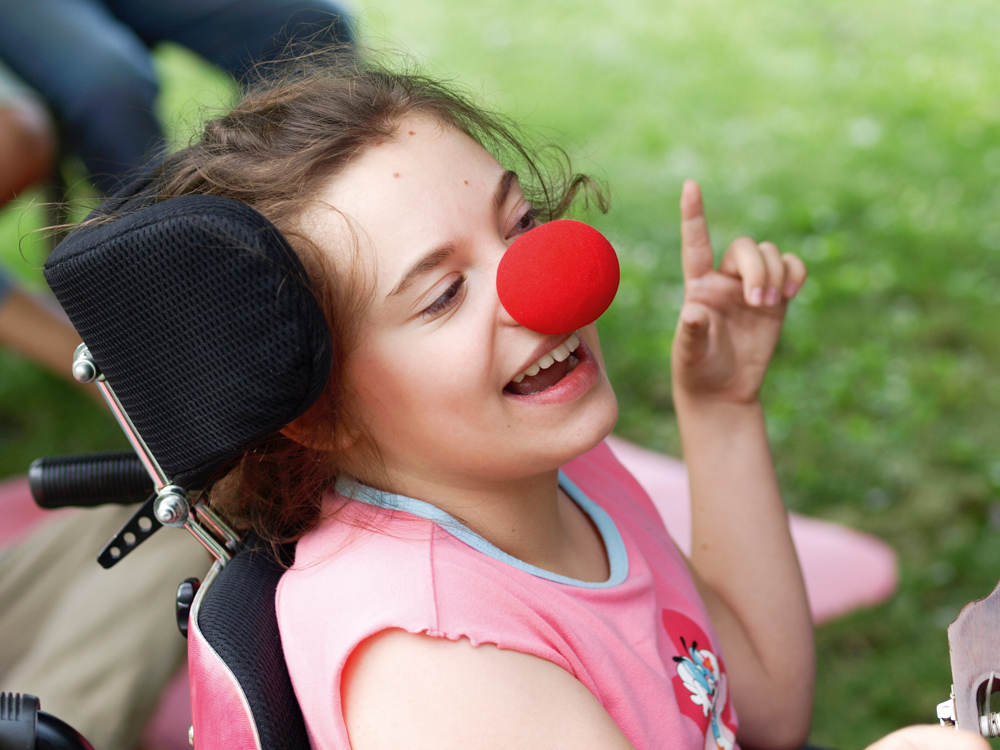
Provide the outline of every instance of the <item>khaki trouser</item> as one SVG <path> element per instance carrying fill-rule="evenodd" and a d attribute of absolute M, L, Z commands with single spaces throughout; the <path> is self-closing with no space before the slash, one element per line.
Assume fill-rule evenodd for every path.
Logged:
<path fill-rule="evenodd" d="M 115 567 L 106 571 L 96 563 L 97 554 L 136 509 L 107 506 L 62 516 L 38 528 L 18 545 L 0 551 L 0 690 L 38 695 L 42 709 L 71 724 L 99 750 L 131 750 L 156 707 L 160 692 L 181 663 L 187 647 L 175 624 L 174 601 L 177 585 L 188 576 L 204 577 L 210 557 L 186 531 L 162 528 Z"/>

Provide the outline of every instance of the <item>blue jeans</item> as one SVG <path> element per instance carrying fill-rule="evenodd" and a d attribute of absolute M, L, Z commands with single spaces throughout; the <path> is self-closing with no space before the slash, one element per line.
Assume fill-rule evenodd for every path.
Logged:
<path fill-rule="evenodd" d="M 149 49 L 164 40 L 178 43 L 239 78 L 256 62 L 277 58 L 291 38 L 313 37 L 318 43 L 351 43 L 353 33 L 334 0 L 0 0 L 0 57 L 44 98 L 59 122 L 64 149 L 81 157 L 97 187 L 107 194 L 162 147 L 163 133 L 153 108 L 159 90 Z"/>

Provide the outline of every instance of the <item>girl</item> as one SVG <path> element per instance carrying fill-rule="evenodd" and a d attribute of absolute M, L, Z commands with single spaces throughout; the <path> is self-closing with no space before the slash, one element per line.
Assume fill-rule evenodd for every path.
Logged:
<path fill-rule="evenodd" d="M 769 244 L 738 238 L 716 268 L 697 185 L 685 183 L 681 203 L 685 298 L 672 349 L 674 395 L 692 487 L 693 553 L 688 562 L 673 545 L 649 500 L 602 442 L 616 423 L 617 407 L 593 324 L 564 335 L 542 335 L 522 326 L 501 306 L 496 289 L 496 267 L 508 246 L 542 221 L 560 217 L 578 192 L 603 204 L 589 179 L 569 172 L 564 159 L 544 163 L 517 139 L 507 125 L 436 82 L 367 65 L 303 61 L 285 78 L 248 94 L 230 114 L 207 125 L 203 139 L 165 162 L 157 182 L 162 198 L 193 192 L 220 194 L 246 202 L 275 222 L 302 256 L 330 318 L 336 358 L 330 384 L 316 406 L 254 452 L 216 489 L 214 501 L 226 514 L 270 538 L 299 538 L 295 563 L 279 585 L 277 607 L 288 666 L 315 748 L 682 748 L 797 748 L 808 732 L 814 673 L 810 615 L 770 457 L 758 394 L 787 306 L 807 277 L 803 262 Z"/>

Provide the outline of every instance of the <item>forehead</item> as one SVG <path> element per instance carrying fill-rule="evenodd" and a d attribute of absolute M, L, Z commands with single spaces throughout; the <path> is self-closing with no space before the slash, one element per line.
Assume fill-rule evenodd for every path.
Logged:
<path fill-rule="evenodd" d="M 466 133 L 427 115 L 415 115 L 402 120 L 390 138 L 370 148 L 330 183 L 334 196 L 346 198 L 346 192 L 365 188 L 397 197 L 404 196 L 427 185 L 433 185 L 439 188 L 453 185 L 452 180 L 459 172 L 473 170 L 465 179 L 482 172 L 503 172 L 502 168 L 491 155 Z"/>
<path fill-rule="evenodd" d="M 319 197 L 320 203 L 334 208 L 335 212 L 321 211 L 314 214 L 318 237 L 328 236 L 331 231 L 344 232 L 348 224 L 363 245 L 370 244 L 377 250 L 380 266 L 391 259 L 383 256 L 386 249 L 424 251 L 457 239 L 456 234 L 468 229 L 470 222 L 492 215 L 492 197 L 505 170 L 490 154 L 464 132 L 426 116 L 415 116 L 402 121 L 392 138 L 370 149 L 327 184 Z"/>

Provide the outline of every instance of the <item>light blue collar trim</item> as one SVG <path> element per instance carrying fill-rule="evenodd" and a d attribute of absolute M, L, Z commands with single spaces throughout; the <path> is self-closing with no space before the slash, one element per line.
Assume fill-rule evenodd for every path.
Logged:
<path fill-rule="evenodd" d="M 526 563 L 506 553 L 464 525 L 448 513 L 427 502 L 397 494 L 385 492 L 345 478 L 338 479 L 335 490 L 343 496 L 383 508 L 407 512 L 433 522 L 451 535 L 478 551 L 504 563 L 541 578 L 568 585 L 586 588 L 609 588 L 623 583 L 628 576 L 628 558 L 624 542 L 612 518 L 560 471 L 559 484 L 576 504 L 588 515 L 598 529 L 608 556 L 610 575 L 605 582 L 587 582 L 561 575 Z"/>

